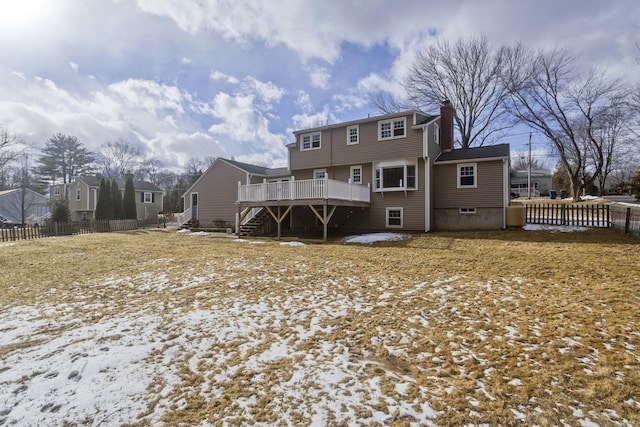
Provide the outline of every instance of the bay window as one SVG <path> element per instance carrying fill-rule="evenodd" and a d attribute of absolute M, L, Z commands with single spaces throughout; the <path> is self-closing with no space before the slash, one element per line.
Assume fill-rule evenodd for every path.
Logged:
<path fill-rule="evenodd" d="M 415 161 L 411 162 L 403 161 L 398 162 L 382 162 L 375 165 L 375 191 L 388 191 L 415 190 L 417 187 L 417 169 Z"/>

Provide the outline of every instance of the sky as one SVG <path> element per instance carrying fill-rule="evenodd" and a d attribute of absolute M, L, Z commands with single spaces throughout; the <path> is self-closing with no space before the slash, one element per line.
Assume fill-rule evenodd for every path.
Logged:
<path fill-rule="evenodd" d="M 192 158 L 223 157 L 266 166 L 286 166 L 286 144 L 293 142 L 292 131 L 324 123 L 337 123 L 380 114 L 373 101 L 381 91 L 402 97 L 400 81 L 417 51 L 439 41 L 485 35 L 493 45 L 520 41 L 531 47 L 567 47 L 579 56 L 579 67 L 601 67 L 609 74 L 633 82 L 639 82 L 640 7 L 636 0 L 598 1 L 516 1 L 506 0 L 467 1 L 375 0 L 209 0 L 191 1 L 159 0 L 0 0 L 0 124 L 36 151 L 50 138 L 57 133 L 76 136 L 92 152 L 109 141 L 127 140 L 147 157 L 157 158 L 165 168 L 179 170 Z M 525 150 L 529 134 L 519 129 L 503 139 L 515 150 Z M 534 137 L 534 152 L 543 153 L 544 140 Z"/>

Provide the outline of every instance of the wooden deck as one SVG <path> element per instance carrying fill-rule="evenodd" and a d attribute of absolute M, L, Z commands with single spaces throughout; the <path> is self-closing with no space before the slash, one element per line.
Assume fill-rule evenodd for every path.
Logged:
<path fill-rule="evenodd" d="M 327 226 L 337 207 L 341 206 L 360 207 L 370 207 L 370 186 L 351 183 L 324 178 L 323 179 L 296 180 L 277 182 L 265 182 L 257 184 L 243 185 L 238 182 L 238 194 L 239 224 L 246 220 L 251 208 L 261 207 L 266 209 L 278 225 L 278 240 L 281 235 L 281 223 L 291 211 L 294 206 L 308 206 L 324 226 L 324 240 L 327 241 Z M 322 206 L 321 212 L 315 207 Z"/>

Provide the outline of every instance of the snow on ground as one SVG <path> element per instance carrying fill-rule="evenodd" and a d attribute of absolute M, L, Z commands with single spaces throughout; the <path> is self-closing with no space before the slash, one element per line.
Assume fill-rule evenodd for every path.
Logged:
<path fill-rule="evenodd" d="M 523 226 L 523 230 L 530 231 L 546 231 L 554 233 L 557 232 L 565 233 L 576 232 L 581 232 L 589 230 L 589 227 L 575 226 L 549 225 L 542 224 L 527 224 Z"/>
<path fill-rule="evenodd" d="M 589 342 L 594 338 L 577 336 L 571 329 L 577 325 L 524 315 L 530 303 L 528 292 L 536 286 L 519 277 L 474 282 L 461 277 L 408 283 L 390 273 L 359 276 L 350 260 L 335 263 L 322 274 L 301 256 L 276 266 L 268 258 L 276 246 L 268 246 L 263 256 L 237 259 L 210 256 L 204 267 L 192 271 L 168 257 L 148 261 L 148 270 L 136 276 L 119 276 L 93 283 L 51 289 L 49 293 L 65 301 L 53 306 L 46 295 L 35 305 L 0 309 L 0 416 L 0 425 L 117 425 L 139 422 L 155 425 L 275 425 L 363 425 L 380 424 L 435 425 L 444 396 L 464 395 L 472 407 L 466 414 L 480 417 L 486 407 L 505 397 L 531 394 L 524 371 L 546 376 L 545 367 L 577 360 L 587 378 L 598 371 L 598 358 L 621 353 L 635 355 L 636 335 L 607 339 L 607 318 L 593 324 L 609 347 L 591 352 Z M 512 419 L 501 418 L 505 424 L 531 424 L 539 401 L 526 398 L 521 405 L 501 404 Z M 630 424 L 616 413 L 593 413 L 585 400 L 574 410 L 582 426 L 604 418 L 614 425 Z M 380 233 L 350 238 L 349 242 L 367 243 L 405 238 L 402 234 Z M 554 393 L 562 393 L 557 378 L 550 378 L 548 387 L 538 397 L 553 400 Z M 539 343 L 540 330 L 559 327 L 558 337 Z M 625 402 L 628 407 L 640 408 L 637 396 Z M 622 370 L 614 374 L 621 379 L 633 374 Z M 502 366 L 517 361 L 513 373 Z M 491 357 L 509 351 L 502 359 Z M 168 275 L 179 269 L 181 276 Z M 530 369 L 517 372 L 522 364 Z"/>
<path fill-rule="evenodd" d="M 357 235 L 345 237 L 344 240 L 345 243 L 370 244 L 378 242 L 389 241 L 397 241 L 406 239 L 408 236 L 404 234 L 396 233 L 371 233 L 369 234 Z"/>

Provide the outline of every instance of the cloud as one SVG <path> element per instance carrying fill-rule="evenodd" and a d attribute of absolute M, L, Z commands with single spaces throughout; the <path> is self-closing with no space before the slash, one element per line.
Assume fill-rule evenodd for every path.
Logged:
<path fill-rule="evenodd" d="M 226 74 L 219 71 L 212 71 L 210 75 L 210 77 L 213 81 L 217 81 L 221 80 L 231 84 L 238 84 L 239 80 L 235 77 Z"/>
<path fill-rule="evenodd" d="M 359 2 L 346 2 L 339 0 L 329 0 L 321 2 L 292 0 L 284 0 L 277 2 L 265 2 L 261 0 L 206 0 L 184 4 L 166 0 L 137 0 L 138 7 L 147 13 L 168 17 L 182 30 L 191 34 L 208 31 L 216 32 L 226 39 L 242 44 L 258 40 L 271 47 L 283 45 L 305 60 L 316 58 L 331 64 L 340 58 L 342 42 L 354 43 L 365 48 L 394 40 L 393 34 L 425 28 L 425 16 L 415 12 L 415 5 L 403 0 L 390 11 L 388 3 L 383 0 L 371 0 L 364 8 Z"/>
<path fill-rule="evenodd" d="M 171 86 L 147 80 L 128 79 L 124 81 L 111 84 L 108 89 L 112 92 L 120 97 L 124 103 L 132 107 L 145 109 L 153 114 L 157 114 L 163 110 L 179 114 L 184 113 L 183 103 L 191 103 L 191 97 L 188 93 L 181 91 L 177 86 Z"/>
<path fill-rule="evenodd" d="M 313 67 L 309 72 L 310 79 L 312 86 L 317 88 L 324 89 L 328 89 L 330 85 L 331 74 L 327 67 L 321 67 Z"/>
<path fill-rule="evenodd" d="M 268 160 L 270 163 L 283 161 L 287 154 L 285 146 L 286 140 L 284 135 L 272 133 L 269 128 L 269 121 L 266 115 L 273 107 L 273 103 L 277 103 L 283 95 L 283 90 L 270 82 L 262 82 L 248 76 L 243 82 L 238 92 L 231 94 L 223 92 L 218 93 L 213 100 L 211 113 L 219 122 L 209 127 L 208 132 L 230 142 L 229 151 L 232 155 L 243 156 L 248 158 L 259 154 L 263 162 Z"/>

